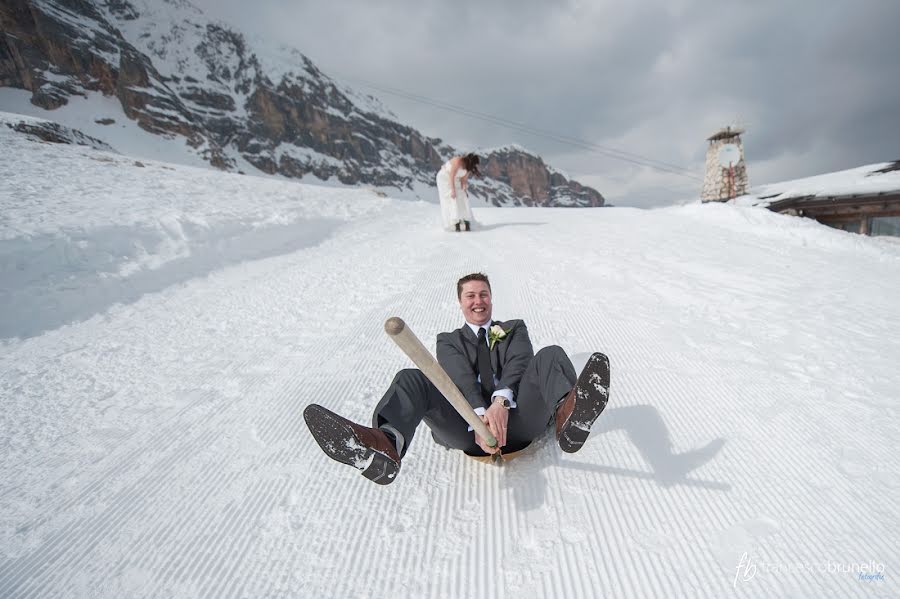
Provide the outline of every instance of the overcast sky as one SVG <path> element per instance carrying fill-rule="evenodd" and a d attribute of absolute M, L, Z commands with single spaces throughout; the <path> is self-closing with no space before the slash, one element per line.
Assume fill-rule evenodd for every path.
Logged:
<path fill-rule="evenodd" d="M 699 197 L 708 136 L 723 125 L 738 123 L 747 129 L 744 142 L 751 186 L 900 158 L 900 1 L 893 0 L 669 1 L 482 1 L 478 2 L 388 1 L 192 0 L 210 16 L 228 22 L 241 31 L 257 33 L 296 47 L 325 72 L 376 96 L 405 123 L 465 151 L 517 143 L 542 156 L 545 161 L 604 194 L 610 204 L 645 207 L 665 205 Z M 689 169 L 697 179 L 660 172 L 580 147 L 435 107 L 434 102 L 452 104 L 549 133 L 624 151 Z M 422 103 L 364 86 L 360 80 L 426 98 Z"/>

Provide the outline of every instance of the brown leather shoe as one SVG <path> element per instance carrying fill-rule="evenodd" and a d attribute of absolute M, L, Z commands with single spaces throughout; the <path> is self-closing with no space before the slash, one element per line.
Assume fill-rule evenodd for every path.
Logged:
<path fill-rule="evenodd" d="M 594 353 L 589 358 L 574 387 L 557 407 L 556 420 L 557 439 L 562 451 L 569 453 L 575 453 L 582 447 L 588 436 L 593 424 L 607 404 L 609 394 L 610 372 L 608 357 L 601 353 Z"/>
<path fill-rule="evenodd" d="M 383 431 L 357 424 L 319 405 L 311 404 L 304 411 L 304 418 L 311 433 L 322 450 L 333 459 L 361 470 L 363 475 L 378 484 L 386 485 L 392 483 L 400 469 L 401 460 L 394 443 Z"/>
<path fill-rule="evenodd" d="M 559 439 L 561 431 L 571 415 L 574 409 L 576 401 L 576 388 L 574 387 L 558 405 L 556 412 L 556 437 Z"/>

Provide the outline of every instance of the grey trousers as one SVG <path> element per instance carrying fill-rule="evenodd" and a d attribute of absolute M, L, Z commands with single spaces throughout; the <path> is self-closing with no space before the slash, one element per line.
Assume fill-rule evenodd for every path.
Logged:
<path fill-rule="evenodd" d="M 391 385 L 376 407 L 373 416 L 373 427 L 389 424 L 404 436 L 405 442 L 402 453 L 406 453 L 411 443 L 418 425 L 424 420 L 429 427 L 436 442 L 449 448 L 459 449 L 473 455 L 485 455 L 475 442 L 474 435 L 465 421 L 419 369 L 406 369 L 397 373 Z M 528 365 L 520 383 L 515 400 L 518 406 L 510 410 L 507 434 L 506 451 L 516 451 L 525 447 L 544 432 L 554 416 L 557 405 L 575 385 L 577 378 L 573 365 L 563 350 L 557 346 L 549 346 L 540 350 Z"/>

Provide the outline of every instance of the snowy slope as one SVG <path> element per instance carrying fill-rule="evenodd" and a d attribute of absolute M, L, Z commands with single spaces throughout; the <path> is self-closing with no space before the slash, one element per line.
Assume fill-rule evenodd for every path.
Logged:
<path fill-rule="evenodd" d="M 30 142 L 0 126 L 0 315 L 7 334 L 0 349 L 0 597 L 29 597 L 882 597 L 897 596 L 900 476 L 898 409 L 900 346 L 900 246 L 761 210 L 716 204 L 655 210 L 479 209 L 480 229 L 470 235 L 443 233 L 433 204 L 373 198 L 365 191 L 328 189 L 131 159 L 83 147 Z M 301 410 L 316 401 L 362 422 L 405 359 L 382 332 L 384 319 L 400 314 L 433 350 L 435 333 L 461 324 L 453 282 L 474 269 L 492 275 L 496 318 L 524 318 L 537 348 L 559 343 L 579 366 L 593 350 L 609 354 L 613 370 L 610 404 L 582 452 L 564 457 L 549 439 L 507 466 L 491 467 L 439 448 L 421 430 L 394 485 L 379 487 L 324 457 L 304 427 Z M 859 580 L 860 566 L 884 569 L 884 580 Z"/>

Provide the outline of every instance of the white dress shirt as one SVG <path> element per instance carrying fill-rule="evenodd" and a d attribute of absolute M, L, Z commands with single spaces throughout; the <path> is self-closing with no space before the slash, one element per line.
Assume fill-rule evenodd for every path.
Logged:
<path fill-rule="evenodd" d="M 493 392 L 491 400 L 498 396 L 504 397 L 510 401 L 510 408 L 514 408 L 518 406 L 514 400 L 514 395 L 512 390 L 507 387 L 502 389 L 497 389 Z M 488 322 L 481 326 L 466 322 L 477 338 L 480 329 L 486 329 L 486 341 L 490 348 L 489 336 L 490 330 L 493 320 L 489 320 Z M 478 407 L 474 409 L 476 415 L 483 416 L 486 410 L 484 407 Z M 495 388 L 499 382 L 495 372 L 493 378 Z M 480 384 L 480 374 L 477 379 Z M 471 426 L 468 430 L 473 430 Z"/>

